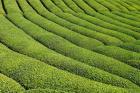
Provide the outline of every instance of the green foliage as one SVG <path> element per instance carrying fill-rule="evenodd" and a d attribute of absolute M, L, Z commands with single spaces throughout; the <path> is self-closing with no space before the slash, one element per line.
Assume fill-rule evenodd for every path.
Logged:
<path fill-rule="evenodd" d="M 101 3 L 96 2 L 96 0 L 84 0 L 88 5 L 97 11 L 109 11 L 109 9 L 100 4 Z"/>
<path fill-rule="evenodd" d="M 0 73 L 0 93 L 17 93 L 25 91 L 24 90 L 24 88 L 22 86 L 12 79 Z M 1 52 L 0 54 L 1 56 Z"/>
<path fill-rule="evenodd" d="M 140 45 L 139 45 L 132 43 L 126 43 L 119 45 L 119 47 L 132 51 L 140 53 Z"/>
<path fill-rule="evenodd" d="M 62 11 L 70 13 L 76 13 L 74 11 L 67 6 L 65 4 L 62 0 L 53 0 L 51 1 L 55 3 L 54 4 L 58 5 L 58 6 Z M 61 8 L 62 7 L 64 8 Z"/>
<path fill-rule="evenodd" d="M 0 0 L 0 14 L 5 14 L 2 3 L 2 1 Z"/>
<path fill-rule="evenodd" d="M 24 93 L 75 93 L 73 92 L 66 92 L 59 90 L 48 89 L 50 88 L 46 89 L 48 88 L 44 89 L 34 89 L 28 90 Z"/>
<path fill-rule="evenodd" d="M 129 12 L 129 10 L 124 6 L 119 3 L 115 2 L 118 0 L 106 0 L 106 1 L 111 3 L 113 5 L 121 9 L 118 11 L 125 12 Z"/>
<path fill-rule="evenodd" d="M 140 6 L 139 0 L 71 0 L 0 0 L 0 69 L 0 89 L 0 93 L 60 93 L 140 93 L 140 41 L 140 19 L 139 21 L 140 14 L 139 10 Z M 106 45 L 113 45 L 111 46 L 104 46 Z M 4 13 L 5 10 L 6 16 Z"/>
<path fill-rule="evenodd" d="M 22 13 L 20 9 L 19 9 L 17 4 L 16 4 L 15 0 L 3 0 L 5 6 L 4 6 L 6 10 L 6 12 L 11 13 Z"/>
<path fill-rule="evenodd" d="M 90 16 L 82 13 L 79 13 L 75 14 L 75 16 L 80 17 L 82 19 L 84 19 L 92 23 L 98 25 L 96 26 L 100 26 L 106 28 L 106 30 L 101 31 L 104 33 L 118 38 L 125 42 L 127 42 L 134 41 L 134 37 L 138 39 L 139 39 L 139 37 L 140 33 L 134 32 L 134 31 L 127 28 L 117 26 L 113 24 L 111 24 L 95 17 Z M 119 32 L 121 33 L 116 33 L 115 31 Z M 109 32 L 110 30 L 110 34 Z M 132 39 L 133 37 L 133 41 Z"/>
<path fill-rule="evenodd" d="M 109 12 L 101 12 L 102 14 L 114 19 L 118 20 L 126 24 L 136 27 L 140 27 L 140 22 L 138 22 L 134 20 L 127 19 L 119 16 L 111 13 Z"/>
<path fill-rule="evenodd" d="M 130 51 L 114 46 L 100 46 L 94 49 L 94 51 L 96 51 L 102 54 L 115 58 L 121 61 L 126 62 L 128 64 L 134 66 L 135 66 L 135 62 L 134 65 L 132 61 L 132 63 L 128 62 L 128 63 L 127 62 L 127 61 L 132 60 L 140 60 L 140 54 L 135 52 Z M 137 64 L 140 64 L 140 63 L 137 62 Z"/>
<path fill-rule="evenodd" d="M 95 31 L 103 33 L 109 35 L 116 37 L 120 39 L 124 38 L 125 36 L 125 39 L 131 39 L 129 40 L 133 39 L 134 40 L 134 38 L 132 38 L 135 37 L 135 38 L 139 39 L 140 38 L 140 34 L 136 32 L 132 31 L 131 30 L 122 28 L 121 30 L 121 28 L 118 30 L 119 27 L 114 27 L 116 28 L 112 30 L 104 28 L 104 26 L 102 27 L 98 26 L 96 22 L 93 23 L 95 24 L 92 24 L 86 21 L 74 16 L 70 14 L 64 13 L 66 14 L 58 13 L 54 13 L 57 15 L 71 22 L 79 25 L 90 29 Z M 122 33 L 118 33 L 118 31 L 120 32 Z M 60 7 L 63 8 L 63 6 Z M 116 30 L 117 29 L 117 31 L 113 31 Z M 130 36 L 133 36 L 133 37 L 131 37 Z M 76 15 L 75 13 L 74 15 Z M 125 34 L 123 34 L 124 32 Z M 127 36 L 126 34 L 127 34 L 128 34 Z M 128 35 L 131 35 L 129 36 Z"/>
<path fill-rule="evenodd" d="M 105 0 L 95 0 L 95 1 L 109 9 L 111 11 L 119 11 L 121 10 L 117 7 L 113 5 L 109 2 L 108 2 Z"/>
<path fill-rule="evenodd" d="M 87 9 L 89 8 L 84 8 L 83 3 L 84 5 L 85 3 L 81 1 L 81 0 L 77 0 L 77 2 L 75 2 L 77 5 L 83 9 L 84 9 L 85 12 L 90 15 L 100 19 L 106 22 L 117 25 L 117 26 L 124 27 L 131 29 L 135 31 L 135 30 L 138 31 L 140 30 L 136 30 L 136 27 L 129 25 L 117 20 L 115 20 L 109 17 L 104 15 L 97 12 L 95 12 L 91 10 Z M 77 4 L 79 3 L 78 2 L 79 1 L 81 3 L 83 4 Z"/>
<path fill-rule="evenodd" d="M 129 90 L 115 87 L 107 85 L 86 79 L 63 71 L 48 65 L 44 63 L 39 61 L 32 58 L 30 58 L 24 55 L 19 54 L 10 50 L 1 44 L 0 47 L 0 55 L 1 53 L 0 59 L 1 57 L 0 64 L 0 71 L 5 74 L 11 77 L 22 84 L 26 89 L 45 88 L 55 89 L 65 91 L 70 91 L 78 93 L 96 93 L 100 92 L 109 93 L 129 93 Z"/>
<path fill-rule="evenodd" d="M 31 0 L 30 0 L 30 4 L 34 7 L 34 10 L 35 8 L 38 12 L 39 13 L 48 19 L 65 27 L 69 28 L 69 29 L 84 35 L 98 40 L 104 43 L 104 44 L 111 45 L 117 45 L 122 43 L 122 41 L 117 39 L 117 38 L 112 37 L 108 35 L 104 34 L 88 29 L 72 23 L 63 19 L 64 18 L 61 18 L 55 15 L 50 12 L 49 12 L 45 9 L 44 8 L 39 1 Z M 19 0 L 21 7 L 22 6 L 28 6 L 26 7 L 30 6 L 26 4 L 26 5 L 25 4 L 23 5 L 23 1 L 23 0 L 20 0 Z M 22 8 L 24 12 L 24 9 L 26 13 L 26 9 L 24 7 Z M 128 41 L 128 36 L 127 39 Z M 21 1 L 22 1 L 21 3 L 20 1 Z"/>
<path fill-rule="evenodd" d="M 47 31 L 41 28 L 36 25 L 25 19 L 20 15 L 8 15 L 8 18 L 13 22 L 19 27 L 22 29 L 28 34 L 34 38 L 38 41 L 51 49 L 52 49 L 66 56 L 68 56 L 72 58 L 76 59 L 87 64 L 92 64 L 92 61 L 94 61 L 96 62 L 96 60 L 94 60 L 94 58 L 99 56 L 100 55 L 93 52 L 87 50 L 74 45 L 71 43 L 62 38 Z M 62 63 L 62 62 L 57 63 L 56 64 L 57 60 L 54 65 L 52 62 L 49 64 L 53 65 L 52 64 L 57 67 L 79 75 L 96 81 L 111 84 L 116 86 L 125 87 L 133 87 L 133 84 L 130 84 L 132 83 L 124 79 L 108 73 L 106 72 L 93 67 L 91 67 L 81 63 L 79 63 L 73 60 L 69 61 L 71 62 Z M 63 57 L 62 61 L 67 58 Z M 29 24 L 32 27 L 28 28 Z M 51 58 L 53 57 L 49 56 L 47 57 L 51 57 Z M 56 58 L 58 61 L 59 59 L 58 57 L 58 59 Z M 91 62 L 89 60 L 90 58 Z M 113 83 L 116 82 L 118 83 Z M 98 56 L 96 56 L 97 54 Z M 114 61 L 116 61 L 115 59 Z M 91 63 L 88 63 L 89 62 Z"/>
<path fill-rule="evenodd" d="M 84 13 L 84 11 L 77 6 L 72 0 L 63 0 L 64 4 L 65 2 L 65 7 L 66 5 L 74 11 L 76 12 L 80 12 Z"/>
<path fill-rule="evenodd" d="M 130 11 L 136 11 L 137 9 L 124 2 L 124 0 L 116 0 L 116 2 L 117 2 L 124 6 Z"/>
<path fill-rule="evenodd" d="M 91 48 L 96 47 L 102 45 L 103 45 L 103 43 L 95 39 L 90 38 L 85 36 L 72 31 L 53 22 L 47 19 L 46 19 L 35 13 L 24 13 L 25 17 L 34 23 L 37 24 L 43 28 L 49 31 L 62 37 L 68 40 L 77 45 L 88 49 L 93 49 Z"/>
<path fill-rule="evenodd" d="M 115 11 L 115 12 L 112 13 L 115 14 L 125 18 L 129 19 L 140 22 L 140 19 L 137 17 L 135 17 L 131 15 L 124 13 Z M 140 31 L 139 30 L 139 32 L 140 32 Z"/>

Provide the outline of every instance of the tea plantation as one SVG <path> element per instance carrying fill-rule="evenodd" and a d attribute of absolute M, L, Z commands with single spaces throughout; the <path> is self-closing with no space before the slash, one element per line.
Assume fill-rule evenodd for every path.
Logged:
<path fill-rule="evenodd" d="M 140 93 L 140 0 L 0 0 L 0 93 Z"/>

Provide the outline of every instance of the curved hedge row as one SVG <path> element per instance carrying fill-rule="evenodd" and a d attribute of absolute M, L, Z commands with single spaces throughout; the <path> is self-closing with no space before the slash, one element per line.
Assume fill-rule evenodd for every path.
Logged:
<path fill-rule="evenodd" d="M 60 90 L 56 90 L 47 88 L 45 89 L 34 89 L 28 90 L 24 93 L 75 93 L 73 92 L 65 92 Z"/>
<path fill-rule="evenodd" d="M 0 14 L 5 14 L 5 12 L 3 8 L 2 1 L 0 0 Z"/>
<path fill-rule="evenodd" d="M 109 2 L 108 2 L 105 0 L 95 0 L 95 1 L 109 9 L 111 11 L 119 11 L 121 10 L 117 7 L 113 5 Z"/>
<path fill-rule="evenodd" d="M 112 57 L 121 61 L 125 62 L 130 65 L 134 66 L 133 65 L 133 62 L 129 64 L 129 63 L 127 63 L 128 62 L 126 61 L 133 60 L 140 60 L 140 54 L 135 52 L 130 51 L 114 46 L 100 46 L 94 49 L 94 51 L 95 51 L 105 55 Z M 135 67 L 135 62 L 134 65 Z"/>
<path fill-rule="evenodd" d="M 85 2 L 90 6 L 97 11 L 108 11 L 110 10 L 97 2 L 95 1 L 97 0 L 84 0 L 84 2 Z"/>
<path fill-rule="evenodd" d="M 127 21 L 132 21 L 127 19 L 121 18 L 118 22 L 122 24 L 119 24 L 119 26 L 122 26 L 134 30 L 134 31 L 138 31 L 139 32 L 139 29 L 138 28 L 130 25 L 127 25 Z M 137 36 L 137 33 L 134 32 L 134 33 L 130 31 L 127 32 L 131 32 L 132 34 L 134 34 L 134 36 L 139 39 L 139 36 Z M 94 15 L 95 13 L 92 10 L 91 13 L 88 13 L 88 14 Z M 121 19 L 124 20 L 124 22 L 126 22 L 126 24 L 121 23 Z M 101 11 L 103 14 L 102 16 L 104 16 L 104 14 L 107 14 L 104 11 Z M 111 13 L 110 12 L 107 12 L 108 13 L 108 15 L 111 15 Z M 96 12 L 96 15 L 101 15 L 101 14 L 99 14 Z M 125 33 L 126 31 L 120 30 L 120 31 L 123 31 Z M 90 10 L 87 10 L 87 12 Z M 133 24 L 133 22 L 131 22 Z M 131 34 L 128 34 L 131 35 Z M 113 20 L 111 19 L 113 21 Z M 116 22 L 115 23 L 116 24 Z M 118 25 L 118 23 L 117 24 Z M 81 2 L 82 3 L 82 2 Z M 84 2 L 83 3 L 84 3 Z M 82 6 L 81 6 L 82 7 Z M 108 17 L 108 16 L 107 16 Z M 104 20 L 105 21 L 105 20 Z M 132 20 L 133 21 L 133 20 Z M 110 21 L 111 22 L 111 21 Z M 119 22 L 120 21 L 120 22 Z M 135 23 L 134 23 L 135 24 Z M 135 34 L 134 33 L 135 33 Z M 136 36 L 135 35 L 136 35 Z"/>
<path fill-rule="evenodd" d="M 5 6 L 4 6 L 6 10 L 6 13 L 12 13 L 10 14 L 15 13 L 22 13 L 18 7 L 18 6 L 15 1 L 16 0 L 3 0 L 4 5 L 7 5 Z"/>
<path fill-rule="evenodd" d="M 113 0 L 106 0 L 106 1 L 111 3 L 113 5 L 121 9 L 119 10 L 122 12 L 129 12 L 129 10 L 127 8 L 116 2 L 116 0 L 111 1 Z"/>
<path fill-rule="evenodd" d="M 43 25 L 47 27 L 44 29 L 48 29 L 47 30 L 63 37 L 64 38 L 65 38 L 74 43 L 85 48 L 89 48 L 88 49 L 98 46 L 103 45 L 103 43 L 95 39 L 87 37 L 78 33 L 74 32 L 70 30 L 55 23 L 42 17 L 42 20 L 46 19 L 45 20 L 45 25 Z M 5 6 L 7 6 L 6 4 Z"/>
<path fill-rule="evenodd" d="M 104 44 L 111 45 L 117 45 L 122 43 L 122 41 L 116 38 L 112 37 L 108 35 L 103 34 L 95 31 L 93 31 L 89 29 L 87 29 L 83 27 L 79 26 L 75 24 L 73 24 L 70 22 L 63 19 L 59 17 L 58 17 L 50 12 L 49 12 L 43 7 L 41 7 L 41 3 L 37 0 L 38 1 L 32 0 L 30 0 L 30 5 L 31 3 L 32 7 L 38 11 L 38 13 L 42 15 L 48 19 L 59 24 L 72 30 L 81 34 L 85 35 L 89 37 L 94 38 L 104 43 Z M 23 3 L 23 0 L 19 0 L 19 2 L 22 8 L 22 6 L 23 6 L 25 6 L 27 5 Z M 28 9 L 25 9 L 25 13 L 26 11 Z M 23 12 L 24 11 L 24 7 L 23 8 Z M 29 8 L 28 10 L 30 10 Z M 42 12 L 43 11 L 45 12 Z"/>
<path fill-rule="evenodd" d="M 90 61 L 89 60 L 89 59 L 94 61 L 95 53 L 86 50 L 78 47 L 61 38 L 46 31 L 33 24 L 29 21 L 26 20 L 19 15 L 14 15 L 12 16 L 8 16 L 17 26 L 21 28 L 27 33 L 33 37 L 38 41 L 40 42 L 51 49 L 52 49 L 62 54 L 70 57 L 81 61 L 85 63 Z M 94 80 L 105 83 L 108 83 L 113 85 L 120 86 L 124 87 L 123 82 L 126 86 L 126 80 L 124 80 L 116 76 L 114 76 L 110 74 L 103 71 L 101 71 L 95 68 L 81 64 L 75 63 L 71 61 L 71 65 L 69 67 L 65 68 L 64 67 L 62 68 L 71 72 L 88 78 Z M 59 68 L 59 65 L 55 64 L 55 66 Z M 132 86 L 131 85 L 130 83 L 130 86 L 128 81 L 128 87 Z M 28 28 L 29 25 L 34 28 Z M 107 76 L 109 77 L 105 78 L 106 76 L 105 74 L 109 75 Z M 113 83 L 115 82 L 119 82 L 117 84 Z M 107 79 L 107 78 L 111 78 L 112 79 Z M 89 57 L 87 56 L 92 55 Z M 82 59 L 82 60 L 79 59 L 83 58 Z M 76 69 L 75 70 L 75 71 L 72 70 Z M 80 70 L 81 68 L 82 72 Z M 69 69 L 72 68 L 74 69 Z M 107 81 L 110 80 L 112 81 Z M 57 41 L 56 39 L 57 37 Z M 79 67 L 79 71 L 78 69 Z M 99 74 L 96 74 L 97 73 Z"/>
<path fill-rule="evenodd" d="M 106 31 L 107 30 L 111 32 L 112 31 L 112 34 L 113 32 L 115 33 L 114 30 L 116 31 L 117 28 L 117 31 L 121 32 L 121 33 L 124 33 L 134 37 L 136 38 L 139 39 L 140 36 L 139 36 L 139 33 L 133 31 L 125 28 L 120 28 L 116 26 L 114 29 L 111 30 L 106 29 L 106 26 L 102 26 L 105 27 L 105 28 L 102 28 L 102 27 L 96 26 L 96 25 L 92 26 L 93 24 L 90 24 L 85 21 L 83 21 L 79 19 L 79 21 L 78 18 L 76 18 L 72 16 L 70 17 L 71 19 L 69 19 L 69 17 L 65 13 L 66 17 L 64 17 L 64 14 L 62 15 L 62 12 L 61 15 L 59 13 L 58 16 L 61 16 L 63 18 L 68 20 L 76 24 L 76 23 L 82 26 L 84 26 L 93 30 L 100 31 L 100 30 Z M 94 24 L 97 24 L 97 22 L 94 22 Z M 61 7 L 61 10 L 63 7 Z M 85 23 L 85 24 L 82 24 L 82 23 Z M 77 19 L 78 21 L 75 20 Z M 76 14 L 74 14 L 75 16 Z M 71 19 L 73 19 L 72 21 Z M 139 31 L 138 29 L 137 31 Z M 111 28 L 110 26 L 109 27 Z M 85 24 L 87 24 L 85 25 Z M 61 1 L 61 0 L 60 0 Z M 46 6 L 47 6 L 47 5 Z M 91 11 L 92 12 L 92 11 Z M 70 15 L 69 15 L 70 16 Z M 104 22 L 105 23 L 105 22 Z M 80 24 L 81 23 L 81 24 Z M 108 27 L 107 27 L 108 28 Z M 113 27 L 112 27 L 113 28 Z M 119 29 L 118 29 L 119 28 Z M 106 33 L 107 34 L 107 33 Z M 117 34 L 117 33 L 116 34 Z M 119 35 L 119 34 L 118 34 Z M 120 38 L 119 38 L 120 39 Z"/>
<path fill-rule="evenodd" d="M 133 3 L 135 2 L 131 2 L 126 0 L 124 2 L 133 7 L 137 10 L 140 10 L 140 6 L 136 4 L 138 3 L 137 2 Z"/>
<path fill-rule="evenodd" d="M 132 51 L 140 53 L 140 45 L 136 45 L 135 42 L 133 43 L 126 43 L 119 45 L 119 47 Z"/>
<path fill-rule="evenodd" d="M 112 13 L 115 14 L 128 19 L 134 20 L 140 22 L 140 19 L 138 17 L 134 16 L 124 13 L 115 11 L 115 12 Z M 138 29 L 140 29 L 139 27 Z"/>
<path fill-rule="evenodd" d="M 0 93 L 17 93 L 25 91 L 24 90 L 24 88 L 22 86 L 12 79 L 0 73 Z M 1 59 L 0 62 L 2 61 Z M 1 54 L 1 53 L 0 52 L 0 54 Z"/>
<path fill-rule="evenodd" d="M 73 14 L 63 13 L 56 13 L 52 11 L 54 13 L 60 17 L 65 19 L 71 22 L 79 25 L 90 29 L 93 30 L 97 31 L 98 32 L 104 33 L 105 34 L 110 35 L 117 38 L 122 39 L 122 41 L 126 41 L 127 42 L 135 40 L 134 39 L 134 38 L 125 34 L 115 31 L 104 28 L 91 23 L 87 21 L 81 19 L 77 17 L 72 15 Z M 48 6 L 48 2 L 44 1 L 44 3 L 47 8 L 52 8 Z M 54 7 L 53 9 L 55 9 Z"/>
<path fill-rule="evenodd" d="M 97 47 L 98 46 L 103 45 L 103 43 L 95 39 L 87 37 L 78 33 L 72 31 L 57 24 L 47 19 L 46 19 L 39 15 L 35 13 L 28 13 L 30 12 L 26 13 L 28 12 L 24 13 L 24 16 L 28 19 L 34 23 L 39 25 L 41 27 L 51 32 L 64 38 L 75 44 L 79 46 L 87 49 L 91 49 L 92 51 L 93 47 Z"/>
<path fill-rule="evenodd" d="M 11 77 L 20 82 L 20 84 L 24 85 L 26 88 L 27 89 L 44 88 L 48 88 L 53 89 L 65 91 L 70 91 L 78 93 L 99 93 L 97 92 L 104 93 L 131 93 L 129 90 L 121 88 L 111 86 L 100 83 L 83 78 L 58 69 L 45 64 L 46 63 L 41 62 L 23 55 L 19 54 L 15 52 L 11 51 L 4 46 L 0 44 L 0 51 L 3 55 L 0 56 L 3 61 L 1 62 L 0 63 L 0 71 L 5 74 Z"/>
<path fill-rule="evenodd" d="M 140 45 L 140 40 L 135 40 L 137 41 L 133 42 L 134 44 L 139 45 Z"/>
<path fill-rule="evenodd" d="M 105 15 L 111 18 L 115 19 L 124 23 L 132 26 L 137 27 L 139 28 L 140 26 L 140 22 L 139 22 L 132 20 L 121 17 L 117 15 L 113 14 L 109 12 L 99 12 L 102 13 L 104 15 Z"/>
<path fill-rule="evenodd" d="M 80 12 L 84 13 L 84 11 L 77 6 L 72 0 L 63 0 L 64 4 L 63 3 L 64 7 L 66 5 L 74 11 L 76 12 Z"/>
<path fill-rule="evenodd" d="M 36 42 L 23 32 L 15 27 L 10 23 L 3 17 L 2 16 L 0 21 L 3 22 L 0 24 L 4 27 L 0 30 L 0 40 L 14 50 L 32 57 L 38 59 L 51 65 L 55 66 L 59 68 L 68 70 L 69 71 L 73 70 L 73 73 L 79 74 L 85 76 L 86 76 L 88 73 L 90 78 L 90 74 L 91 75 L 95 73 L 93 73 L 89 74 L 88 70 L 85 70 L 91 68 L 90 70 L 95 72 L 95 68 L 94 71 L 89 65 L 88 68 L 85 64 L 85 68 L 83 65 L 76 61 L 69 58 L 63 56 L 57 53 L 52 51 Z M 72 54 L 68 53 L 69 55 L 73 56 L 73 53 L 77 53 L 80 52 L 79 55 L 75 55 L 75 58 L 79 57 L 78 58 L 78 60 L 82 60 L 83 62 L 92 66 L 95 66 L 107 71 L 111 73 L 116 74 L 123 77 L 128 79 L 132 81 L 137 84 L 138 81 L 139 83 L 139 79 L 137 79 L 139 74 L 138 70 L 120 62 L 111 58 L 89 51 L 90 52 L 83 52 L 89 50 L 79 51 L 79 50 L 77 47 Z M 83 55 L 81 55 L 81 53 L 85 54 L 91 60 L 84 60 L 83 59 Z M 41 36 L 42 39 L 43 37 L 44 42 L 48 43 L 47 40 L 44 40 L 46 36 L 45 37 Z M 83 74 L 84 71 L 81 72 L 81 69 L 84 68 L 83 70 L 87 71 Z M 93 78 L 98 75 L 92 75 L 91 79 L 93 76 Z M 69 48 L 72 52 L 74 50 L 71 48 Z M 129 77 L 128 76 L 128 75 L 132 76 L 131 78 Z M 54 42 L 56 44 L 60 44 L 55 42 Z M 53 43 L 49 44 L 52 45 L 53 45 Z M 70 50 L 68 51 L 65 52 L 70 52 Z M 7 32 L 4 31 L 7 30 Z M 17 36 L 16 37 L 16 38 L 13 37 Z M 101 75 L 99 75 L 99 76 L 103 76 Z M 10 30 L 8 29 L 11 28 Z M 56 37 L 55 39 L 57 40 Z M 119 67 L 120 69 L 117 68 Z M 69 47 L 68 45 L 67 47 Z M 91 54 L 92 52 L 92 56 Z M 100 79 L 99 77 L 98 79 Z M 106 78 L 105 80 L 107 80 Z M 8 33 L 10 34 L 7 34 Z M 44 33 L 43 34 L 44 36 Z M 77 70 L 78 69 L 80 70 Z"/>
<path fill-rule="evenodd" d="M 78 2 L 80 2 L 84 4 L 86 4 L 80 0 L 80 1 L 77 0 L 77 2 L 74 2 L 79 5 L 79 7 L 83 8 L 81 7 L 83 7 L 84 11 L 88 14 L 95 17 L 100 19 L 106 22 L 117 25 L 117 26 L 124 27 L 131 29 L 135 31 L 135 29 L 136 27 L 123 23 L 117 20 L 115 20 L 109 17 L 94 11 L 90 11 L 86 8 L 84 8 L 82 4 L 78 4 Z M 137 31 L 139 31 L 138 29 Z"/>
<path fill-rule="evenodd" d="M 129 0 L 129 1 L 134 3 L 138 5 L 140 5 L 140 4 L 139 0 Z"/>
<path fill-rule="evenodd" d="M 64 2 L 58 2 L 63 0 L 49 0 L 55 3 L 57 5 L 58 5 L 59 8 L 63 11 L 70 13 L 76 13 L 74 11 L 66 6 L 65 6 Z M 63 9 L 61 9 L 61 6 L 63 6 Z M 60 6 L 59 7 L 59 5 L 60 5 Z"/>
<path fill-rule="evenodd" d="M 136 27 L 133 26 L 127 25 L 126 24 L 123 24 L 124 25 L 130 29 L 134 30 L 134 31 L 138 31 L 139 32 L 140 29 Z M 121 30 L 119 30 L 120 32 L 121 30 L 125 33 L 126 31 L 125 29 L 121 29 Z M 86 0 L 85 2 L 88 2 L 89 0 Z M 119 28 L 122 25 L 122 22 L 121 25 L 119 25 Z M 115 2 L 115 1 L 112 1 L 112 2 Z M 93 3 L 90 3 L 90 4 L 93 4 Z M 61 7 L 61 10 L 63 7 Z M 114 31 L 115 29 L 113 29 Z M 125 30 L 124 32 L 123 30 Z M 129 30 L 128 32 L 130 32 Z M 93 12 L 91 11 L 91 12 Z M 109 26 L 109 27 L 111 27 Z M 59 1 L 60 2 L 60 1 Z M 111 1 L 110 2 L 111 2 Z M 94 4 L 95 5 L 95 4 Z M 64 6 L 64 5 L 63 6 Z M 96 12 L 97 13 L 97 12 Z M 112 19 L 113 20 L 113 19 Z M 113 27 L 112 27 L 113 28 Z M 128 29 L 127 30 L 128 30 Z M 131 34 L 130 35 L 131 35 Z"/>
<path fill-rule="evenodd" d="M 136 38 L 136 39 L 140 39 L 140 33 L 136 32 L 134 32 L 134 31 L 127 28 L 117 26 L 106 22 L 95 17 L 90 16 L 82 13 L 79 13 L 75 14 L 75 16 L 80 17 L 80 18 L 88 21 L 99 26 L 109 29 L 120 32 L 121 33 L 123 33 Z M 137 31 L 139 29 L 138 27 Z M 126 38 L 128 38 L 127 36 Z"/>
<path fill-rule="evenodd" d="M 115 1 L 121 4 L 121 5 L 125 7 L 130 11 L 137 11 L 137 9 L 124 2 L 123 0 L 117 0 Z"/>

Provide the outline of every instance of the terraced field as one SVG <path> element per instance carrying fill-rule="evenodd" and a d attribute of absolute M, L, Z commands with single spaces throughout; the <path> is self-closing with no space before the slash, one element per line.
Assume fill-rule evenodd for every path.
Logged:
<path fill-rule="evenodd" d="M 140 93 L 140 0 L 0 0 L 0 93 Z"/>

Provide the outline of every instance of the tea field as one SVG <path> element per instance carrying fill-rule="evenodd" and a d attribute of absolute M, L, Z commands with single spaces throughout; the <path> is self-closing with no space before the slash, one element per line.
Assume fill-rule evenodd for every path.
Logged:
<path fill-rule="evenodd" d="M 140 93 L 140 0 L 0 0 L 0 93 Z"/>

